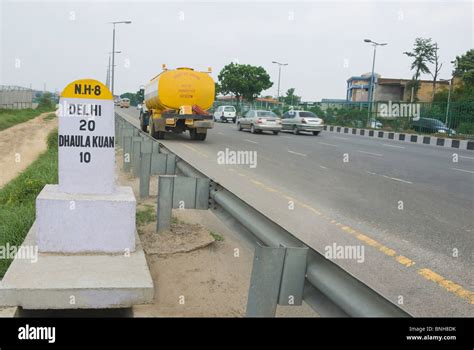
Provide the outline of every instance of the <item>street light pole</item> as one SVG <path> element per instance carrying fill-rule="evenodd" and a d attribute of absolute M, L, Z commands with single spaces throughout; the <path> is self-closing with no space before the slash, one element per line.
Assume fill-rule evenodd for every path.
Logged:
<path fill-rule="evenodd" d="M 272 61 L 272 63 L 277 64 L 278 64 L 279 68 L 278 81 L 277 98 L 278 103 L 279 102 L 280 92 L 280 86 L 281 72 L 281 68 L 282 66 L 286 66 L 289 64 L 287 63 L 280 63 L 276 61 Z"/>
<path fill-rule="evenodd" d="M 374 48 L 373 54 L 373 58 L 371 76 L 369 89 L 368 94 L 368 118 L 367 123 L 369 127 L 370 125 L 370 118 L 372 110 L 372 106 L 374 97 L 374 88 L 375 80 L 374 78 L 375 70 L 376 50 L 377 46 L 384 46 L 388 44 L 386 43 L 378 43 L 373 41 L 369 39 L 364 39 L 364 42 L 369 43 L 371 43 Z M 374 122 L 374 126 L 376 127 L 376 125 Z"/>
<path fill-rule="evenodd" d="M 115 60 L 115 25 L 118 24 L 129 24 L 133 22 L 129 21 L 116 21 L 114 22 L 110 22 L 110 24 L 113 24 L 113 37 L 112 56 L 112 70 L 111 85 L 112 95 L 114 95 L 114 80 Z"/>
<path fill-rule="evenodd" d="M 440 81 L 448 81 L 449 85 L 448 94 L 447 105 L 445 117 L 445 124 L 448 128 L 448 121 L 450 106 L 451 94 L 452 88 L 452 84 L 453 78 L 449 79 L 440 79 Z"/>

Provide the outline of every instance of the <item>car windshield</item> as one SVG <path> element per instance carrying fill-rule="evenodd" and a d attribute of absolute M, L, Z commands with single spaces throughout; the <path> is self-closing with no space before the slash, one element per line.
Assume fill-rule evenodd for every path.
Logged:
<path fill-rule="evenodd" d="M 270 111 L 258 111 L 257 114 L 258 117 L 271 118 L 277 118 L 277 115 L 274 113 Z"/>
<path fill-rule="evenodd" d="M 225 106 L 224 111 L 229 112 L 235 112 L 235 108 L 232 106 L 228 106 L 230 107 L 226 107 Z"/>
<path fill-rule="evenodd" d="M 424 123 L 429 124 L 433 126 L 440 127 L 445 127 L 444 123 L 439 120 L 433 119 L 426 119 L 425 118 Z"/>
<path fill-rule="evenodd" d="M 300 112 L 300 117 L 309 118 L 318 118 L 314 113 L 310 112 Z"/>

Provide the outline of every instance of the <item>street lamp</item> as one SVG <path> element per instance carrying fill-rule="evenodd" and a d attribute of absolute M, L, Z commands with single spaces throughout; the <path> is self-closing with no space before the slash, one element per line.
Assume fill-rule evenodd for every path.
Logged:
<path fill-rule="evenodd" d="M 110 89 L 111 71 L 111 58 L 112 52 L 109 52 L 109 58 L 107 72 L 106 82 L 106 86 Z M 115 53 L 121 53 L 121 51 L 115 51 Z"/>
<path fill-rule="evenodd" d="M 368 110 L 368 126 L 370 126 L 370 119 L 373 100 L 374 90 L 374 73 L 376 54 L 376 50 L 377 46 L 384 46 L 388 44 L 386 43 L 378 43 L 373 41 L 369 39 L 364 39 L 364 42 L 369 43 L 374 47 L 373 56 L 372 69 L 371 76 L 371 80 L 369 88 L 368 103 L 369 101 Z M 375 124 L 374 122 L 374 126 L 376 126 Z"/>
<path fill-rule="evenodd" d="M 448 128 L 448 119 L 450 107 L 451 94 L 452 88 L 452 83 L 453 77 L 449 79 L 440 79 L 440 81 L 448 81 L 449 83 L 448 96 L 446 112 L 445 120 L 445 124 Z M 451 61 L 451 63 L 454 63 L 454 61 Z"/>
<path fill-rule="evenodd" d="M 278 64 L 279 68 L 278 83 L 277 97 L 277 101 L 279 102 L 280 90 L 280 82 L 281 72 L 281 68 L 282 66 L 286 66 L 289 64 L 287 63 L 280 63 L 276 61 L 272 61 L 272 63 L 277 64 Z"/>
<path fill-rule="evenodd" d="M 115 60 L 115 25 L 118 24 L 130 24 L 133 22 L 129 21 L 117 21 L 113 22 L 109 22 L 109 24 L 113 24 L 113 38 L 112 57 L 112 85 L 112 95 L 114 95 L 114 80 Z"/>

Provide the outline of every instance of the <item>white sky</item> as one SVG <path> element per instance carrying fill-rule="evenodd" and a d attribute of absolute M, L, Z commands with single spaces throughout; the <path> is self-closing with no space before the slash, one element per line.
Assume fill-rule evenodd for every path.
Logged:
<path fill-rule="evenodd" d="M 123 52 L 117 56 L 115 93 L 136 92 L 140 86 L 161 71 L 161 64 L 166 63 L 169 68 L 186 66 L 201 70 L 212 67 L 215 80 L 222 67 L 232 61 L 264 66 L 275 85 L 264 94 L 277 95 L 278 67 L 270 62 L 274 60 L 290 64 L 282 69 L 281 94 L 291 87 L 305 100 L 316 101 L 322 98 L 345 98 L 347 77 L 371 71 L 373 47 L 363 42 L 364 37 L 390 44 L 377 50 L 376 71 L 385 77 L 411 78 L 410 59 L 402 53 L 411 50 L 415 37 L 430 37 L 439 44 L 442 67 L 441 78 L 448 78 L 452 70 L 450 61 L 473 47 L 473 1 L 399 1 L 395 2 L 379 1 L 262 1 L 258 2 L 238 1 L 189 2 L 173 1 L 30 1 L 0 0 L 0 84 L 32 87 L 36 89 L 61 90 L 71 81 L 81 78 L 94 78 L 105 82 L 108 52 L 112 50 L 112 27 L 109 21 L 132 20 L 132 25 L 117 25 L 116 49 Z"/>

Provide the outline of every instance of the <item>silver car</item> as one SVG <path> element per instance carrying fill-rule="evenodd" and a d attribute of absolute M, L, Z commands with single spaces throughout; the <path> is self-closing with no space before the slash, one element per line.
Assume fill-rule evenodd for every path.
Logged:
<path fill-rule="evenodd" d="M 283 114 L 282 119 L 282 131 L 292 131 L 295 135 L 302 131 L 308 132 L 312 132 L 314 136 L 317 135 L 323 130 L 324 126 L 324 121 L 313 113 L 308 111 L 297 111 L 291 110 Z"/>
<path fill-rule="evenodd" d="M 237 128 L 240 132 L 244 129 L 249 129 L 251 133 L 262 133 L 262 131 L 270 131 L 277 135 L 282 130 L 281 120 L 276 114 L 270 111 L 260 110 L 250 110 L 237 120 Z"/>

